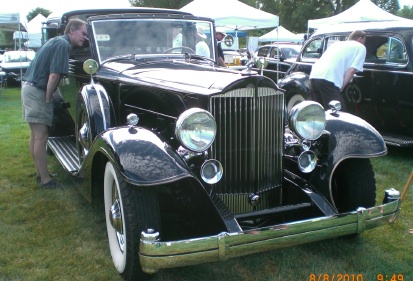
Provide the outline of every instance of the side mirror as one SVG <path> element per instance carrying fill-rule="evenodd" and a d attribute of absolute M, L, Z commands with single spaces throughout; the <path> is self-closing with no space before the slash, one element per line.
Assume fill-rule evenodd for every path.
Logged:
<path fill-rule="evenodd" d="M 92 75 L 96 73 L 98 68 L 98 64 L 95 60 L 91 59 L 87 59 L 83 64 L 83 70 L 88 74 L 90 74 L 91 78 L 91 82 L 92 86 L 94 84 Z"/>
<path fill-rule="evenodd" d="M 98 65 L 96 61 L 92 59 L 87 59 L 83 64 L 83 70 L 88 74 L 92 74 L 92 75 L 96 73 L 98 68 Z"/>

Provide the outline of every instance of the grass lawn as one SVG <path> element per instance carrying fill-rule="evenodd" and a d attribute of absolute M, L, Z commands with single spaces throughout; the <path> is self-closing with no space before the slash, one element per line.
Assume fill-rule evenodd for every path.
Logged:
<path fill-rule="evenodd" d="M 28 150 L 29 127 L 21 118 L 20 88 L 10 88 L 0 94 L 0 150 L 1 154 L 0 169 L 0 280 L 97 280 L 121 280 L 112 264 L 107 242 L 103 212 L 103 205 L 87 203 L 74 187 L 68 174 L 62 169 L 53 156 L 49 156 L 49 165 L 51 172 L 58 173 L 58 181 L 66 187 L 58 190 L 41 190 L 35 180 L 34 168 Z M 413 226 L 412 190 L 410 189 L 402 205 L 402 211 L 396 223 L 368 231 L 353 239 L 333 239 L 279 250 L 226 261 L 161 271 L 154 277 L 153 281 L 168 281 L 221 280 L 232 281 L 249 280 L 268 281 L 289 280 L 293 281 L 318 280 L 338 280 L 338 274 L 349 274 L 347 281 L 374 281 L 379 273 L 389 276 L 387 280 L 390 281 L 392 274 L 402 274 L 405 281 L 413 281 L 413 235 L 408 232 Z M 413 167 L 413 149 L 399 149 L 389 148 L 389 155 L 371 160 L 376 173 L 378 203 L 382 200 L 384 190 L 392 186 L 401 192 Z M 393 281 L 401 281 L 400 277 Z"/>

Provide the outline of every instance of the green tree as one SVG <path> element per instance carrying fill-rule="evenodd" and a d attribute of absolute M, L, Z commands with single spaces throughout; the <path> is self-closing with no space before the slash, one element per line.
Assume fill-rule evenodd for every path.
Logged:
<path fill-rule="evenodd" d="M 13 32 L 1 31 L 0 32 L 0 49 L 7 48 L 12 48 L 13 46 Z"/>
<path fill-rule="evenodd" d="M 398 10 L 400 9 L 400 6 L 398 0 L 373 0 L 372 2 L 376 4 L 379 7 L 388 12 L 396 15 Z"/>
<path fill-rule="evenodd" d="M 280 24 L 289 30 L 297 33 L 306 32 L 308 19 L 316 19 L 328 17 L 336 15 L 348 9 L 358 2 L 358 0 L 259 0 L 261 9 L 265 11 L 279 16 L 280 20 Z M 384 10 L 396 15 L 399 8 L 398 0 L 372 0 L 372 2 Z M 242 2 L 251 2 L 251 0 L 245 0 Z"/>
<path fill-rule="evenodd" d="M 402 9 L 397 12 L 397 14 L 398 16 L 410 19 L 413 19 L 413 6 L 409 6 L 411 7 L 405 5 Z"/>
<path fill-rule="evenodd" d="M 26 17 L 28 21 L 32 20 L 34 18 L 39 14 L 41 14 L 45 17 L 47 18 L 52 12 L 49 10 L 43 8 L 37 7 L 28 13 Z"/>
<path fill-rule="evenodd" d="M 292 32 L 302 33 L 307 31 L 307 23 L 309 19 L 316 19 L 328 17 L 336 15 L 346 10 L 360 0 L 238 0 L 251 6 L 279 16 L 280 24 Z M 131 5 L 137 7 L 155 7 L 162 8 L 179 9 L 191 2 L 193 0 L 129 0 Z M 401 11 L 398 0 L 370 0 L 384 10 L 397 15 L 408 18 L 412 18 L 410 13 L 413 8 L 403 8 Z M 248 35 L 259 36 L 269 31 L 267 30 L 248 31 Z"/>
<path fill-rule="evenodd" d="M 313 19 L 326 17 L 331 16 L 335 13 L 331 9 L 331 1 L 307 0 L 260 0 L 261 5 L 261 9 L 272 14 L 278 15 L 280 20 L 280 24 L 289 30 L 293 32 L 300 33 L 307 31 L 307 23 L 308 19 Z"/>

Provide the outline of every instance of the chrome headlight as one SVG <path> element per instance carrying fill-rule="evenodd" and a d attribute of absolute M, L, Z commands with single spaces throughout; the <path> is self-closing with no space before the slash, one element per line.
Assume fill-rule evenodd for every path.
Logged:
<path fill-rule="evenodd" d="M 177 138 L 184 147 L 192 151 L 196 152 L 200 152 L 204 151 L 210 147 L 213 142 L 215 138 L 216 132 L 216 125 L 214 117 L 207 111 L 197 108 L 192 108 L 182 113 L 179 117 L 177 121 L 175 130 L 175 134 Z"/>
<path fill-rule="evenodd" d="M 299 137 L 303 139 L 314 140 L 320 137 L 322 133 L 325 128 L 325 112 L 323 107 L 318 103 L 311 101 L 303 101 L 292 108 L 289 115 L 289 123 L 290 129 L 294 131 L 297 135 Z"/>

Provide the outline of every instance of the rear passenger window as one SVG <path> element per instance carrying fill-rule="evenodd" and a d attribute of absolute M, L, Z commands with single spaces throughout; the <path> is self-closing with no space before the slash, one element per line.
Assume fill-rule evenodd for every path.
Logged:
<path fill-rule="evenodd" d="M 400 40 L 393 38 L 389 38 L 389 41 L 388 46 L 390 46 L 389 50 L 388 51 L 388 62 L 390 63 L 405 64 L 407 63 L 407 54 L 406 49 L 402 42 Z"/>
<path fill-rule="evenodd" d="M 408 60 L 406 49 L 405 45 L 400 40 L 393 37 L 375 37 L 367 37 L 366 44 L 367 52 L 366 63 L 383 64 L 399 64 L 403 65 L 407 64 Z"/>

